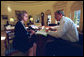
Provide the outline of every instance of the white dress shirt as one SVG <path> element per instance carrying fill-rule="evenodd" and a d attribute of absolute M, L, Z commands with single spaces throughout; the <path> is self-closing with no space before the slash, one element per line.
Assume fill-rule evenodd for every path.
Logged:
<path fill-rule="evenodd" d="M 78 33 L 77 28 L 74 23 L 70 18 L 63 16 L 61 20 L 60 19 L 60 23 L 59 27 L 53 27 L 57 29 L 57 32 L 51 31 L 48 32 L 48 34 L 57 38 L 61 38 L 65 40 L 70 40 L 68 41 L 74 42 L 79 41 L 79 37 Z"/>

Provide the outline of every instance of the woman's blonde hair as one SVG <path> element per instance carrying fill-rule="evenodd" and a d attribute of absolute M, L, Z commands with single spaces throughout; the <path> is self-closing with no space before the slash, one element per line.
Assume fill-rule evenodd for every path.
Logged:
<path fill-rule="evenodd" d="M 22 12 L 21 10 L 17 17 L 17 18 L 20 22 L 23 18 L 25 13 L 26 15 L 27 13 L 27 12 L 23 10 Z"/>

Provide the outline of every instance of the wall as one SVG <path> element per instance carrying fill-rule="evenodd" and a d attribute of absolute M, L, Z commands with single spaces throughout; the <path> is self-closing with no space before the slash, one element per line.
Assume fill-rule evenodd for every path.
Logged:
<path fill-rule="evenodd" d="M 28 13 L 28 15 L 32 15 L 33 17 L 37 15 L 41 14 L 41 12 L 44 12 L 48 9 L 52 9 L 52 5 L 56 2 L 55 1 L 51 1 L 47 2 L 46 1 L 39 4 L 40 3 L 33 4 L 23 3 L 19 3 L 7 1 L 3 2 L 5 1 L 1 1 L 1 15 L 8 15 L 10 19 L 12 17 L 13 17 L 17 20 L 15 16 L 15 10 L 26 10 Z M 8 20 L 2 20 L 1 18 L 1 20 L 2 24 L 1 22 L 2 28 L 4 27 L 3 26 L 6 22 Z M 7 7 L 9 6 L 11 8 L 11 12 L 8 12 Z M 26 21 L 25 24 L 27 23 Z M 46 3 L 45 4 L 45 2 L 46 2 Z M 17 22 L 17 21 L 16 20 L 16 22 Z M 3 22 L 4 22 L 4 23 L 3 24 Z M 2 30 L 3 30 L 3 29 L 2 29 Z"/>
<path fill-rule="evenodd" d="M 13 17 L 17 20 L 15 16 L 15 10 L 26 10 L 28 13 L 28 15 L 32 15 L 34 17 L 41 14 L 41 12 L 45 12 L 43 13 L 47 14 L 48 13 L 47 10 L 50 10 L 51 16 L 51 21 L 52 19 L 51 23 L 55 23 L 54 13 L 56 10 L 63 9 L 65 14 L 65 16 L 70 17 L 70 12 L 72 15 L 71 19 L 73 20 L 73 15 L 74 17 L 73 13 L 74 9 L 77 9 L 75 8 L 79 9 L 80 8 L 82 12 L 81 13 L 81 19 L 80 24 L 80 28 L 79 28 L 81 32 L 83 29 L 83 1 L 47 1 L 35 3 L 34 4 L 32 3 L 33 4 L 29 3 L 25 2 L 27 3 L 23 2 L 25 3 L 21 3 L 6 1 L 8 2 L 4 1 L 6 2 L 2 1 L 1 2 L 1 15 L 5 15 L 5 14 L 9 16 L 10 17 L 8 18 Z M 1 19 L 1 30 L 3 30 L 3 26 L 6 22 L 8 20 L 2 20 L 2 17 Z M 7 9 L 8 5 L 10 7 L 12 11 L 10 12 L 9 13 Z M 45 19 L 44 17 L 45 22 L 44 22 L 46 26 L 47 24 L 46 23 L 47 19 L 47 15 L 45 15 Z M 81 8 L 80 5 L 79 4 L 81 4 Z M 16 20 L 15 24 L 17 22 Z M 25 24 L 27 23 L 26 21 Z"/>

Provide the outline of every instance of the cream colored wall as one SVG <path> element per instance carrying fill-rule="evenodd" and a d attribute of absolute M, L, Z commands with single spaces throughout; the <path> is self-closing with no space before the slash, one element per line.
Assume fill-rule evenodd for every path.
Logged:
<path fill-rule="evenodd" d="M 5 5 L 3 3 L 3 6 L 1 2 L 1 15 L 3 15 L 7 14 L 8 15 L 7 9 Z M 6 21 L 8 20 L 2 20 L 2 17 L 1 19 L 1 30 L 4 30 L 4 26 L 2 25 L 6 24 Z"/>
<path fill-rule="evenodd" d="M 6 2 L 7 1 L 3 2 L 5 1 L 1 1 L 1 8 L 2 12 L 1 10 L 1 15 L 8 15 L 10 19 L 12 17 L 13 17 L 17 20 L 15 16 L 15 10 L 26 10 L 28 13 L 28 15 L 32 15 L 34 17 L 36 15 L 41 14 L 41 12 L 42 12 L 46 13 L 44 12 L 48 9 L 52 9 L 52 5 L 56 2 L 54 1 L 50 1 L 45 3 L 45 2 L 38 4 L 40 3 L 36 3 L 39 5 L 33 4 L 35 5 L 30 4 L 32 5 L 23 3 L 22 4 L 8 1 Z M 8 5 L 10 7 L 12 11 L 10 12 L 9 13 L 7 9 Z M 2 23 L 0 24 L 4 25 L 6 22 L 6 20 L 2 20 L 1 21 Z M 4 23 L 2 22 L 4 21 Z M 26 21 L 26 23 L 27 23 L 27 22 Z"/>
<path fill-rule="evenodd" d="M 46 1 L 41 3 L 36 3 L 36 4 L 28 4 L 28 3 L 16 3 L 16 2 L 10 2 L 11 1 L 7 2 L 6 1 L 4 2 L 4 1 L 1 1 L 1 15 L 6 15 L 7 14 L 9 16 L 9 19 L 10 17 L 14 17 L 17 20 L 15 16 L 15 10 L 26 10 L 28 12 L 28 15 L 32 15 L 34 17 L 37 15 L 41 14 L 41 12 L 44 12 L 44 14 L 47 14 L 47 12 L 45 11 L 50 10 L 51 13 L 51 19 L 52 20 L 51 23 L 55 23 L 54 13 L 56 10 L 59 10 L 59 9 L 64 9 L 65 16 L 69 17 L 71 12 L 72 13 L 72 17 L 73 17 L 74 15 L 73 15 L 73 9 L 75 8 L 73 7 L 73 9 L 72 9 L 72 6 L 73 4 L 75 5 L 74 3 L 76 2 L 76 3 L 80 1 L 77 1 L 77 2 L 76 1 L 48 1 L 47 2 Z M 82 28 L 83 28 L 83 5 L 82 5 L 82 8 L 81 8 L 82 12 L 81 12 L 80 30 L 82 31 L 83 29 Z M 3 20 L 1 19 L 1 29 L 3 29 L 3 26 L 7 20 Z M 47 15 L 45 15 L 44 21 L 45 20 L 44 23 L 45 23 L 45 25 L 48 25 L 46 23 L 47 22 Z M 7 7 L 10 6 L 10 8 L 13 10 L 11 12 L 8 12 Z M 80 6 L 77 6 L 79 8 Z M 78 5 L 80 4 L 78 3 Z M 73 20 L 73 18 L 71 18 Z M 83 2 L 82 3 L 83 3 Z M 77 4 L 76 4 L 77 5 Z M 27 22 L 26 23 L 27 23 Z"/>

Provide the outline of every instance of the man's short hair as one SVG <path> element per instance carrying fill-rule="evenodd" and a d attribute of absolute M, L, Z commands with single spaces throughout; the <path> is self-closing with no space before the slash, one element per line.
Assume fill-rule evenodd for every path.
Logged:
<path fill-rule="evenodd" d="M 54 13 L 57 14 L 55 13 L 59 14 L 62 14 L 62 16 L 65 16 L 63 10 L 58 10 Z"/>

